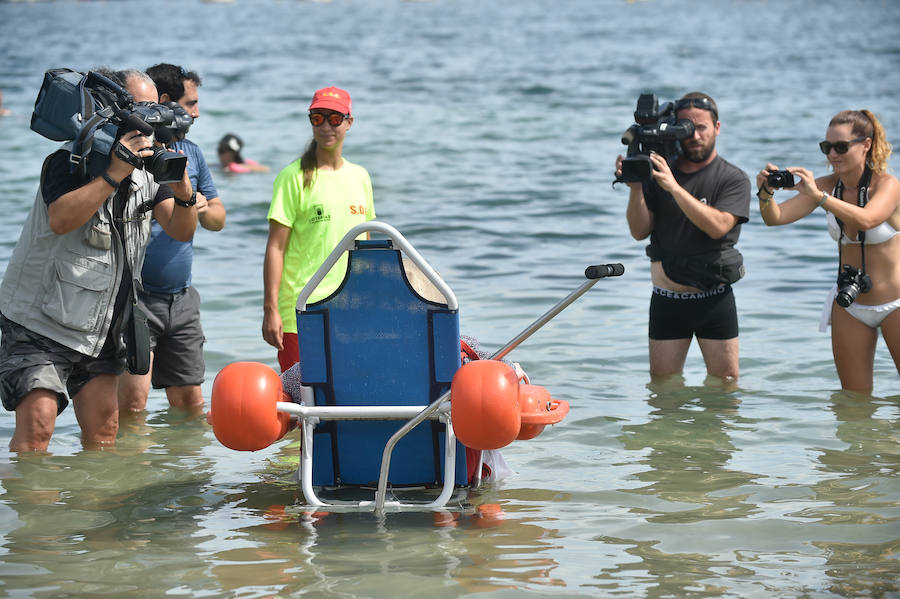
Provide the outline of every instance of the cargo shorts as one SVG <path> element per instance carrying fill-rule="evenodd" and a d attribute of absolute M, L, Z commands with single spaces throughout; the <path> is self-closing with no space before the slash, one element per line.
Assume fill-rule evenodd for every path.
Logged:
<path fill-rule="evenodd" d="M 0 314 L 0 398 L 5 409 L 13 412 L 25 397 L 34 389 L 45 389 L 57 395 L 57 414 L 62 413 L 69 403 L 69 398 L 75 397 L 93 377 L 104 374 L 120 375 L 125 369 L 125 348 L 117 339 L 118 335 L 109 335 L 99 355 L 94 357 L 83 354 L 27 329 Z"/>

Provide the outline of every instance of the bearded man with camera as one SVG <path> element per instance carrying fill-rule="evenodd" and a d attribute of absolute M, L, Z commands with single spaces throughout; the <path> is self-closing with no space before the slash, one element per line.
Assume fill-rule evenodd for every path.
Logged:
<path fill-rule="evenodd" d="M 704 359 L 708 375 L 734 381 L 739 375 L 738 322 L 732 284 L 744 275 L 742 256 L 734 246 L 739 237 L 741 224 L 749 220 L 750 184 L 746 173 L 719 157 L 715 145 L 720 129 L 717 106 L 709 95 L 693 91 L 671 105 L 671 121 L 664 110 L 659 116 L 659 122 L 648 126 L 632 126 L 623 142 L 629 144 L 629 158 L 618 157 L 616 163 L 617 180 L 627 182 L 630 190 L 626 216 L 632 236 L 637 240 L 650 239 L 647 253 L 651 260 L 652 292 L 649 319 L 649 356 L 651 377 L 657 378 L 681 373 L 692 339 L 696 337 Z M 653 149 L 642 156 L 632 156 L 632 147 Z M 647 105 L 642 95 L 635 117 L 642 116 Z M 677 140 L 667 144 L 670 131 L 678 131 Z M 629 175 L 646 172 L 644 177 Z"/>
<path fill-rule="evenodd" d="M 9 445 L 12 451 L 46 451 L 58 416 L 72 400 L 84 447 L 113 446 L 118 428 L 117 377 L 127 365 L 138 370 L 149 357 L 142 343 L 141 315 L 134 310 L 144 251 L 150 236 L 150 214 L 174 239 L 191 240 L 197 223 L 194 193 L 186 173 L 168 185 L 158 182 L 147 161 L 156 157 L 168 162 L 153 141 L 171 121 L 154 130 L 137 106 L 144 101 L 154 108 L 158 97 L 153 81 L 140 71 L 118 71 L 113 78 L 97 77 L 115 90 L 122 105 L 106 106 L 95 114 L 104 124 L 113 123 L 114 146 L 107 156 L 90 155 L 86 168 L 79 168 L 89 152 L 73 152 L 73 140 L 45 159 L 35 201 L 7 267 L 0 290 L 0 395 L 5 408 L 16 413 L 15 431 Z M 163 106 L 149 112 L 164 114 Z M 70 116 L 67 122 L 83 122 Z M 96 149 L 98 142 L 85 147 Z M 123 334 L 129 348 L 123 347 Z"/>

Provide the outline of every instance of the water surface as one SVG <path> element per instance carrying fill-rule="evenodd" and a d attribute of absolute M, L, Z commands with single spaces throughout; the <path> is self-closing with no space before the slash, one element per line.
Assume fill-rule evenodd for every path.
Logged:
<path fill-rule="evenodd" d="M 817 145 L 832 114 L 846 108 L 871 108 L 897 145 L 900 5 L 888 1 L 728 0 L 405 2 L 235 0 L 229 3 L 131 1 L 0 3 L 0 87 L 14 115 L 0 122 L 0 273 L 4 268 L 34 197 L 42 159 L 55 145 L 28 130 L 31 107 L 46 68 L 144 67 L 162 61 L 186 64 L 202 73 L 201 117 L 190 133 L 212 163 L 220 135 L 230 131 L 244 138 L 247 155 L 273 167 L 273 173 L 215 179 L 229 215 L 225 231 L 197 233 L 194 281 L 203 298 L 209 390 L 215 373 L 233 360 L 257 360 L 275 366 L 274 352 L 261 340 L 261 266 L 267 228 L 265 217 L 275 172 L 301 154 L 310 134 L 305 114 L 313 90 L 332 84 L 351 90 L 356 119 L 345 146 L 346 157 L 369 168 L 379 217 L 398 228 L 445 277 L 460 299 L 463 332 L 497 349 L 577 286 L 587 264 L 623 262 L 626 275 L 600 284 L 511 354 L 534 379 L 573 405 L 568 420 L 535 439 L 503 450 L 515 476 L 473 494 L 472 503 L 501 505 L 500 517 L 465 516 L 452 527 L 435 527 L 431 514 L 303 516 L 291 477 L 297 454 L 295 436 L 253 455 L 221 447 L 204 421 L 168 410 L 163 394 L 153 392 L 146 415 L 123 422 L 115 451 L 82 452 L 72 410 L 60 416 L 48 456 L 14 456 L 6 450 L 15 415 L 0 413 L 0 595 L 15 597 L 119 596 L 254 597 L 539 597 L 886 597 L 900 593 L 899 377 L 882 340 L 878 344 L 873 395 L 841 394 L 827 335 L 817 332 L 819 312 L 833 278 L 836 253 L 821 212 L 786 228 L 765 228 L 754 205 L 740 241 L 749 274 L 735 288 L 741 320 L 741 379 L 737 389 L 707 381 L 699 352 L 692 348 L 683 377 L 659 386 L 648 384 L 646 337 L 649 271 L 643 244 L 630 239 L 624 218 L 627 190 L 611 188 L 613 163 L 640 92 L 653 92 L 666 101 L 696 88 L 711 94 L 721 106 L 721 155 L 752 175 L 767 161 L 825 171 Z"/>

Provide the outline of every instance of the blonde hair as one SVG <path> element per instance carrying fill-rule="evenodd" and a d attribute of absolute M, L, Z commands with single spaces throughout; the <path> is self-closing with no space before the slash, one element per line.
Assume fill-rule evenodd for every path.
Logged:
<path fill-rule="evenodd" d="M 880 122 L 871 111 L 865 109 L 861 110 L 847 110 L 839 112 L 830 120 L 829 127 L 837 125 L 850 125 L 852 134 L 857 137 L 868 137 L 872 139 L 872 144 L 866 158 L 866 162 L 874 173 L 883 173 L 887 171 L 888 162 L 892 151 L 892 145 L 887 141 L 884 129 Z"/>

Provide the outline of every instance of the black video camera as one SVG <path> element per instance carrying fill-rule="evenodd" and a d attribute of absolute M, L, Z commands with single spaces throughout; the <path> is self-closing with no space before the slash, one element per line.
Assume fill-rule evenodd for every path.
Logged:
<path fill-rule="evenodd" d="M 110 156 L 120 136 L 127 131 L 136 130 L 147 136 L 153 135 L 161 145 L 153 147 L 154 155 L 144 161 L 136 157 L 128 162 L 139 168 L 145 168 L 160 183 L 178 182 L 182 179 L 187 160 L 184 155 L 167 150 L 164 145 L 183 138 L 193 121 L 184 109 L 176 103 L 159 104 L 150 102 L 135 103 L 132 96 L 124 88 L 101 73 L 91 71 L 86 74 L 62 68 L 47 71 L 36 101 L 31 123 L 31 129 L 53 141 L 70 141 L 72 170 L 81 176 L 96 177 L 106 171 Z"/>
<path fill-rule="evenodd" d="M 148 136 L 153 135 L 158 144 L 152 147 L 153 155 L 142 160 L 135 156 L 133 161 L 119 149 L 116 155 L 139 168 L 143 168 L 152 174 L 159 184 L 181 181 L 186 166 L 187 156 L 166 149 L 169 143 L 183 139 L 193 121 L 184 108 L 174 102 L 163 104 L 149 102 L 134 103 L 127 109 L 117 111 L 111 120 L 118 128 L 117 137 L 126 131 L 137 130 Z"/>
<path fill-rule="evenodd" d="M 766 182 L 768 187 L 773 189 L 782 188 L 790 188 L 796 186 L 796 180 L 794 174 L 786 170 L 778 170 L 776 171 L 769 171 Z"/>
<path fill-rule="evenodd" d="M 656 152 L 668 161 L 674 160 L 680 153 L 678 142 L 694 135 L 694 124 L 688 119 L 675 119 L 675 103 L 666 101 L 660 109 L 656 94 L 640 94 L 634 114 L 636 122 L 629 127 L 622 136 L 622 143 L 629 148 L 621 166 L 622 175 L 614 182 L 647 182 L 651 179 L 652 167 L 649 156 L 651 152 Z"/>
<path fill-rule="evenodd" d="M 872 283 L 870 277 L 863 272 L 845 263 L 838 275 L 837 282 L 838 290 L 836 296 L 836 300 L 839 305 L 845 308 L 851 305 L 857 298 L 859 294 L 868 292 L 872 287 Z"/>

